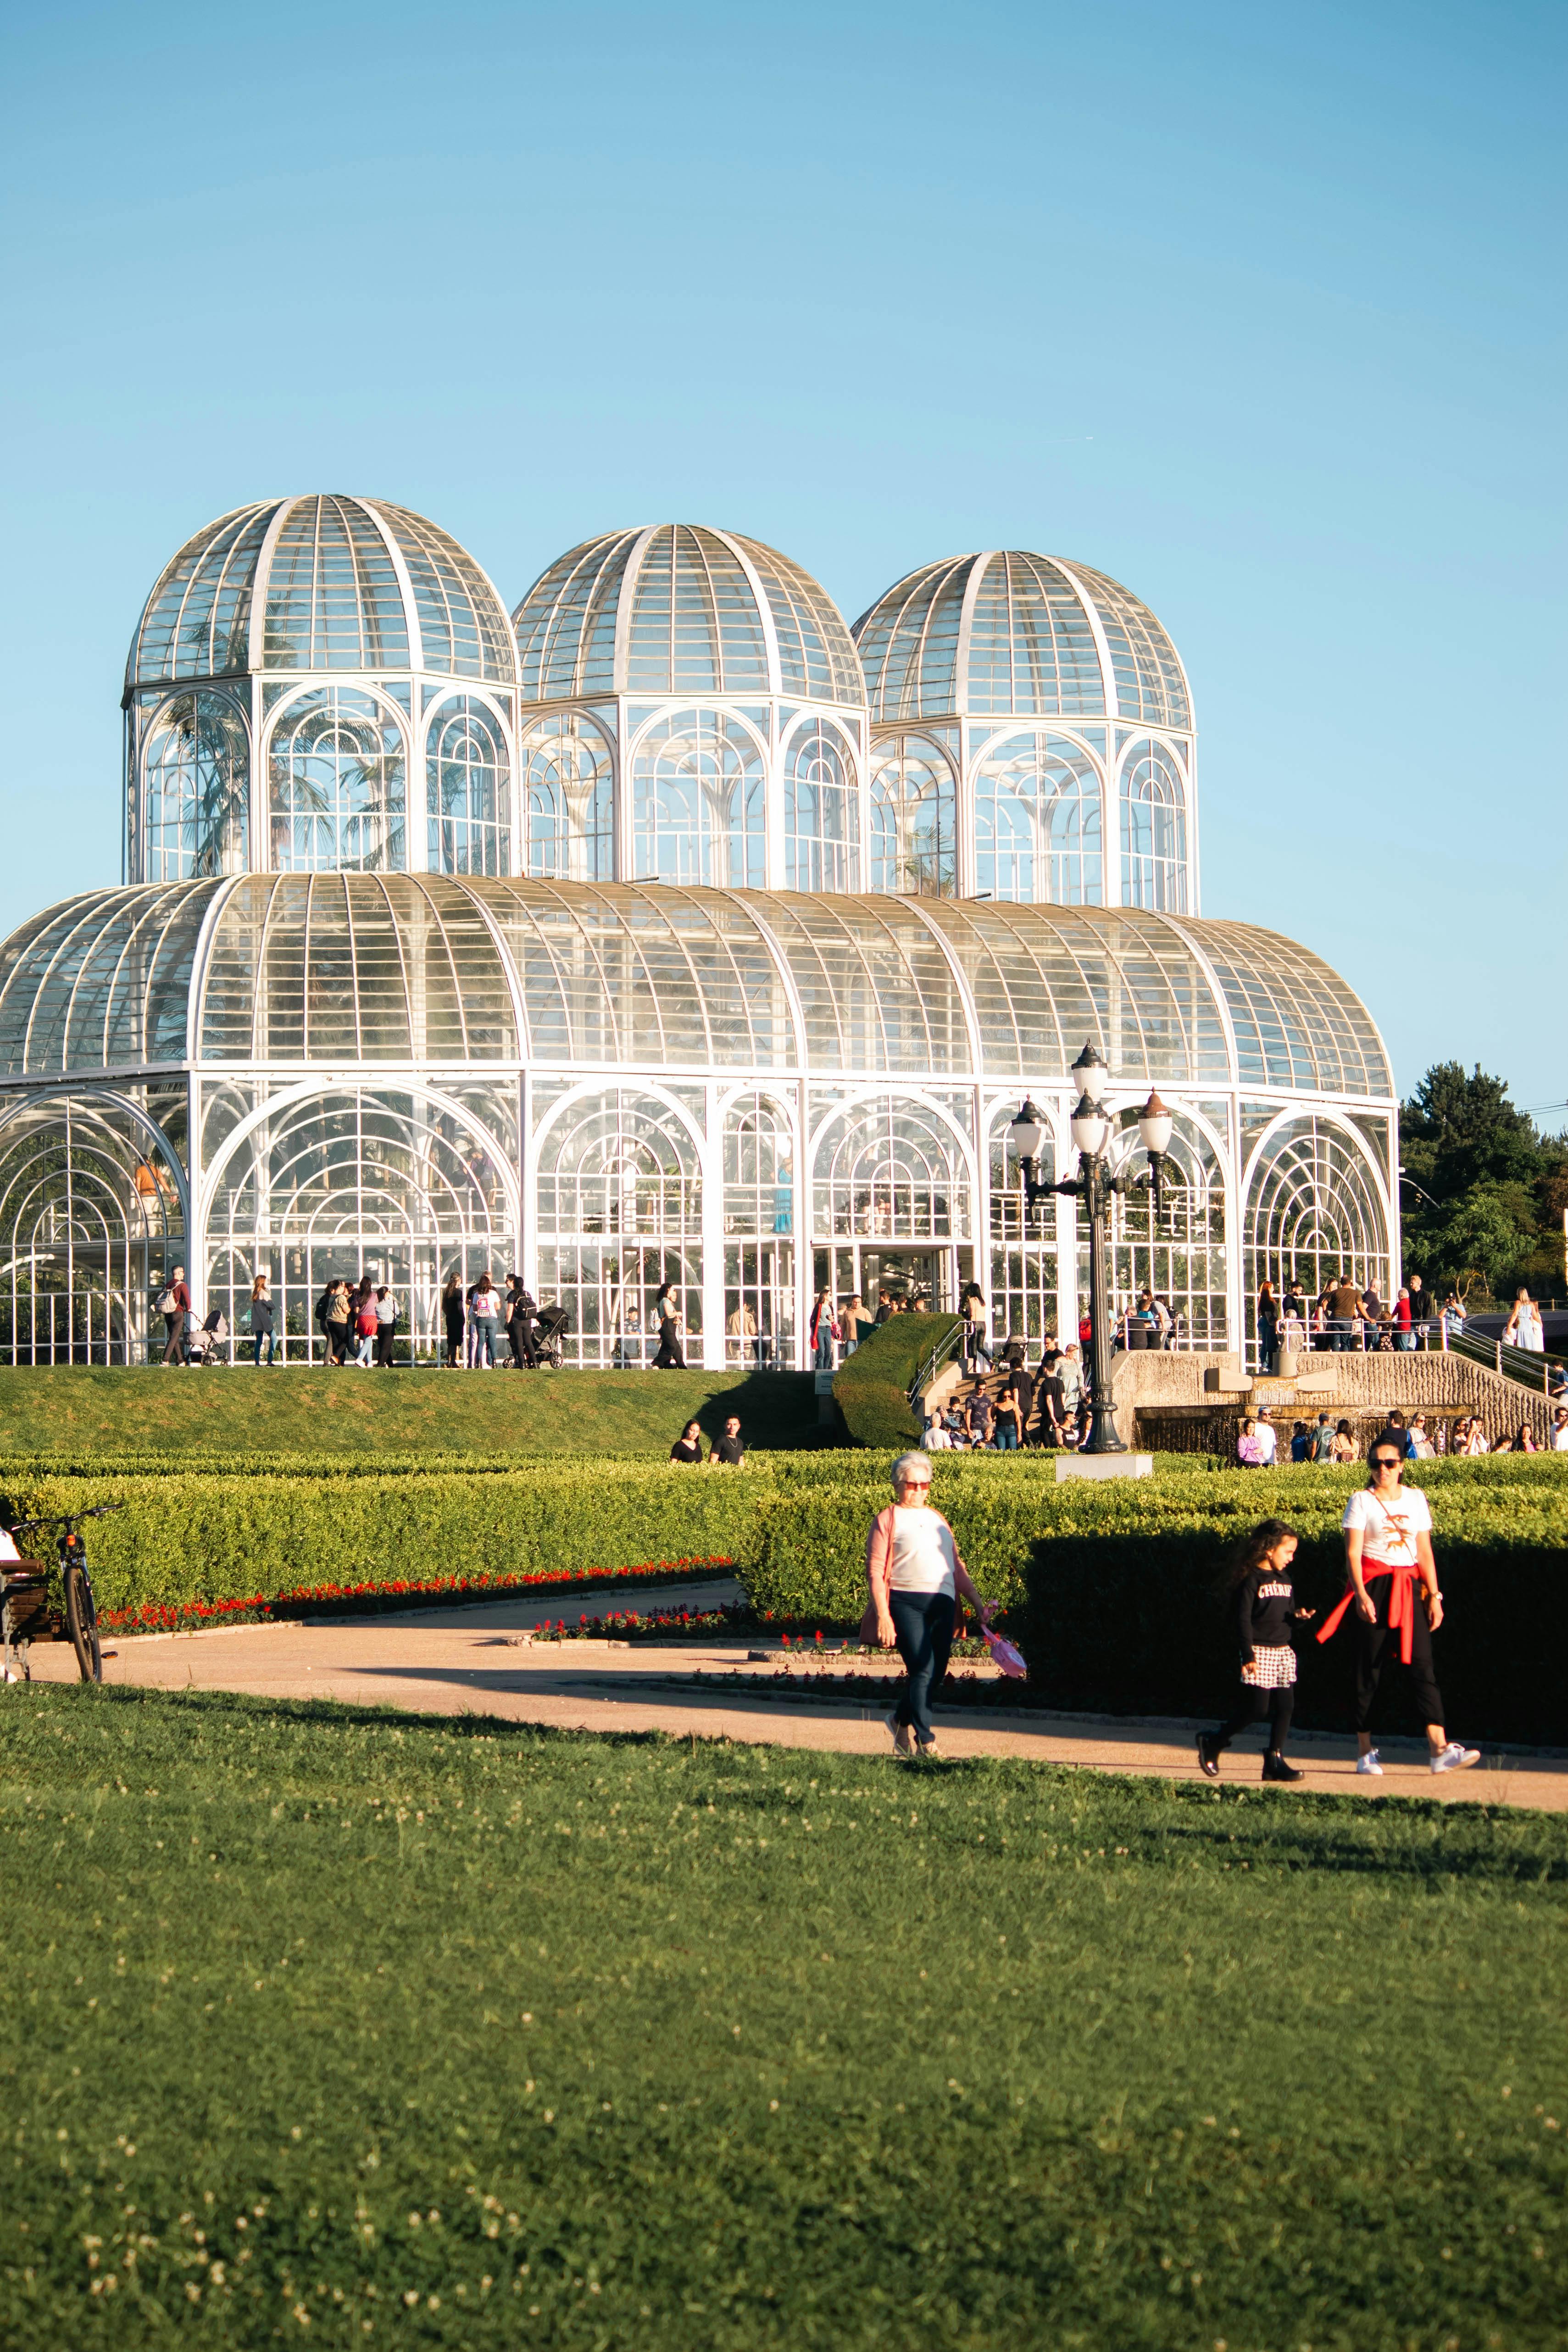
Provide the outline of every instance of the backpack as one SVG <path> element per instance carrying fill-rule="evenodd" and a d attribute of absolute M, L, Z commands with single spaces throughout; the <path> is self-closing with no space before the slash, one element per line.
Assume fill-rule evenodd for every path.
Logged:
<path fill-rule="evenodd" d="M 160 1314 L 168 1315 L 175 1312 L 175 1301 L 172 1288 L 165 1286 L 159 1294 L 154 1302 L 154 1311 Z"/>

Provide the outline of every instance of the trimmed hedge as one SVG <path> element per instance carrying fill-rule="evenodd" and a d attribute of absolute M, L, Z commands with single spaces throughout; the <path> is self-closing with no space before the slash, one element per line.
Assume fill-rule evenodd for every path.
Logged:
<path fill-rule="evenodd" d="M 1003 1602 L 1008 1625 L 1030 1662 L 1030 1703 L 1110 1713 L 1185 1715 L 1228 1712 L 1237 1685 L 1234 1641 L 1219 1584 L 1228 1547 L 1261 1517 L 1280 1516 L 1301 1534 L 1296 1577 L 1303 1603 L 1325 1614 L 1343 1590 L 1342 1510 L 1365 1472 L 1316 1468 L 1047 1486 L 1038 1477 L 938 1463 L 936 1496 L 981 1591 Z M 1413 1480 L 1432 1496 L 1447 1621 L 1436 1642 L 1439 1676 L 1455 1728 L 1472 1738 L 1552 1744 L 1568 1739 L 1562 1666 L 1568 1654 L 1568 1463 L 1540 1457 L 1422 1466 Z M 866 1477 L 804 1492 L 777 1490 L 763 1504 L 757 1557 L 740 1570 L 757 1609 L 852 1622 L 864 1606 L 863 1546 L 870 1517 L 888 1496 L 884 1482 Z M 1348 1711 L 1352 1636 L 1344 1627 L 1326 1648 L 1307 1633 L 1300 1644 L 1299 1721 L 1342 1726 Z"/>
<path fill-rule="evenodd" d="M 919 1439 L 922 1427 L 909 1402 L 908 1391 L 924 1360 L 958 1325 L 960 1318 L 952 1314 L 900 1314 L 874 1330 L 843 1363 L 834 1380 L 834 1395 L 851 1436 L 862 1446 L 904 1448 Z"/>

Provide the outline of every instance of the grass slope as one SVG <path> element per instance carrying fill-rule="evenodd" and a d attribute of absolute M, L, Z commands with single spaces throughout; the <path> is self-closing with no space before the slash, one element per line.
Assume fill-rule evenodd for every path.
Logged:
<path fill-rule="evenodd" d="M 1568 1823 L 1553 1816 L 1164 1786 L 998 1762 L 914 1769 L 862 1759 L 583 1737 L 235 1699 L 36 1688 L 6 1694 L 0 1843 L 9 2024 L 0 2067 L 8 2134 L 0 2198 L 0 2338 L 11 2352 L 169 2345 L 751 2347 L 1180 2347 L 1397 2352 L 1561 2347 L 1568 2293 L 1562 2021 Z"/>
<path fill-rule="evenodd" d="M 458 1376 L 432 1370 L 373 1372 L 361 1381 L 354 1368 L 257 1370 L 244 1365 L 208 1372 L 89 1367 L 0 1370 L 0 1456 L 110 1451 L 376 1453 L 442 1451 L 542 1454 L 591 1452 L 665 1455 L 686 1420 L 694 1415 L 716 1436 L 728 1412 L 737 1412 L 752 1447 L 794 1446 L 808 1442 L 817 1416 L 810 1375 L 726 1372 L 581 1372 Z"/>

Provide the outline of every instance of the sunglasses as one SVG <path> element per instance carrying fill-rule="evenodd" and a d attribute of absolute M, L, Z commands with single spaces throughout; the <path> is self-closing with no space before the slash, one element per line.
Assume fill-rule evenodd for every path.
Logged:
<path fill-rule="evenodd" d="M 904 1491 L 929 1491 L 931 1482 L 927 1480 L 905 1480 L 900 1482 Z"/>
<path fill-rule="evenodd" d="M 1397 1469 L 1402 1467 L 1400 1457 L 1374 1456 L 1373 1460 L 1373 1466 L 1379 1470 Z"/>

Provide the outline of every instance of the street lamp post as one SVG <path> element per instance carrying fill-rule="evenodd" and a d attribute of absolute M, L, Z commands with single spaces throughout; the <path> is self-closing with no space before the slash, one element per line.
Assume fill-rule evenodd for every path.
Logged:
<path fill-rule="evenodd" d="M 1110 1335 L 1108 1291 L 1108 1221 L 1111 1197 L 1147 1185 L 1151 1188 L 1155 1227 L 1162 1213 L 1162 1178 L 1173 1127 L 1172 1115 L 1153 1090 L 1138 1113 L 1140 1138 L 1149 1156 L 1149 1171 L 1138 1178 L 1112 1175 L 1106 1155 L 1112 1125 L 1102 1100 L 1109 1071 L 1096 1050 L 1087 1043 L 1072 1071 L 1081 1094 L 1071 1118 L 1071 1138 L 1079 1156 L 1079 1175 L 1053 1183 L 1037 1181 L 1035 1171 L 1045 1124 L 1038 1109 L 1026 1098 L 1009 1129 L 1020 1164 L 1026 1213 L 1054 1194 L 1068 1195 L 1084 1201 L 1089 1222 L 1090 1341 L 1089 1372 L 1090 1428 L 1083 1451 L 1096 1455 L 1127 1452 L 1113 1424 L 1110 1375 Z"/>

